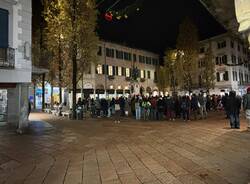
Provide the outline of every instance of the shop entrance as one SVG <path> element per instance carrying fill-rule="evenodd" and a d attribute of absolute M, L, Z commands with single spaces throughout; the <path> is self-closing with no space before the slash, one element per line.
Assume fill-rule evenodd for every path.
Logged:
<path fill-rule="evenodd" d="M 7 120 L 7 103 L 8 105 L 7 100 L 7 89 L 0 89 L 0 122 L 6 122 Z"/>

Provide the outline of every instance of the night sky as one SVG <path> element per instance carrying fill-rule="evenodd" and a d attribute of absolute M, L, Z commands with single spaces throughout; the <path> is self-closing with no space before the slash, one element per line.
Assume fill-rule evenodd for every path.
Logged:
<path fill-rule="evenodd" d="M 124 19 L 117 21 L 106 21 L 103 16 L 105 11 L 117 0 L 104 0 L 102 4 L 99 5 L 99 14 L 97 31 L 101 39 L 124 44 L 133 47 L 137 47 L 162 54 L 167 47 L 175 47 L 176 40 L 178 33 L 178 28 L 181 21 L 187 16 L 191 18 L 198 27 L 200 40 L 214 36 L 225 32 L 224 28 L 216 21 L 200 3 L 198 0 L 143 0 L 143 1 L 140 7 L 140 11 L 128 15 L 128 19 Z M 40 5 L 37 0 L 33 0 L 33 29 L 39 28 L 39 23 Z M 113 10 L 118 10 L 123 7 L 126 7 L 136 0 L 120 0 L 120 3 L 115 6 Z"/>

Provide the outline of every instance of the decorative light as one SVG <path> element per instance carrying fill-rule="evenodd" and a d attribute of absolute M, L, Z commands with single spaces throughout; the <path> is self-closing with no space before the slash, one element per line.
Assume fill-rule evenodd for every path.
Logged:
<path fill-rule="evenodd" d="M 118 89 L 121 89 L 121 86 L 118 86 Z"/>
<path fill-rule="evenodd" d="M 111 84 L 110 89 L 113 89 L 115 87 L 112 85 Z"/>
<path fill-rule="evenodd" d="M 108 21 L 112 21 L 113 17 L 113 14 L 110 12 L 106 12 L 105 15 L 105 19 Z"/>

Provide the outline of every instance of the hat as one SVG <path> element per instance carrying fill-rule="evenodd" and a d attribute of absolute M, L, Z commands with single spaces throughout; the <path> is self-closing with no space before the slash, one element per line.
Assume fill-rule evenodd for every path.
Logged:
<path fill-rule="evenodd" d="M 248 87 L 247 90 L 247 92 L 250 92 L 250 87 Z"/>

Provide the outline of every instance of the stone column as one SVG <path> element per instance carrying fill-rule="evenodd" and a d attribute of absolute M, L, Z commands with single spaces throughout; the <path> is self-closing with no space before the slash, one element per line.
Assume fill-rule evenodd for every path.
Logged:
<path fill-rule="evenodd" d="M 17 128 L 18 133 L 22 133 L 28 126 L 28 117 L 29 103 L 29 89 L 28 84 L 17 84 L 16 88 L 14 88 L 8 89 L 8 123 L 14 127 Z"/>

